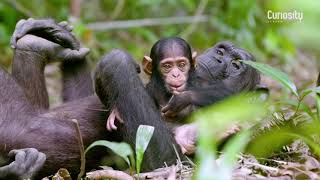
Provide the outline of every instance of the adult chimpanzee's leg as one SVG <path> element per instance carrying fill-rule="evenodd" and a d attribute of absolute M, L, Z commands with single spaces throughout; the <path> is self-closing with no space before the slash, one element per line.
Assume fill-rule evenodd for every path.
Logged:
<path fill-rule="evenodd" d="M 19 114 L 33 114 L 35 110 L 34 109 L 28 100 L 25 96 L 23 90 L 12 77 L 10 74 L 0 67 L 0 106 L 1 104 L 0 112 L 0 131 L 1 133 L 1 128 L 5 128 L 7 127 L 2 127 L 1 124 L 5 121 L 19 121 L 19 119 L 14 117 L 19 117 Z"/>
<path fill-rule="evenodd" d="M 0 136 L 0 158 L 5 161 L 0 164 L 0 174 L 0 179 L 27 179 L 32 177 L 41 168 L 45 161 L 46 157 L 43 153 L 39 152 L 35 149 L 31 148 L 28 148 L 17 150 L 12 150 L 12 145 L 13 145 L 16 140 L 15 137 L 24 130 L 27 122 L 25 118 L 30 118 L 35 114 L 35 110 L 23 93 L 23 90 L 11 76 L 4 70 L 0 67 Z M 9 156 L 15 158 L 15 161 L 10 163 Z M 7 153 L 11 150 L 9 154 Z"/>
<path fill-rule="evenodd" d="M 114 50 L 105 56 L 104 56 L 98 65 L 95 74 L 95 90 L 100 99 L 105 105 L 109 109 L 117 108 L 120 115 L 124 122 L 123 126 L 119 126 L 117 133 L 123 136 L 124 141 L 128 142 L 133 148 L 135 144 L 135 137 L 138 126 L 143 124 L 154 126 L 155 130 L 152 138 L 144 157 L 142 165 L 144 170 L 149 170 L 161 167 L 163 166 L 165 161 L 168 164 L 172 164 L 176 162 L 176 154 L 174 150 L 174 141 L 169 130 L 161 118 L 161 115 L 154 102 L 146 91 L 140 79 L 136 70 L 136 63 L 130 55 L 120 50 Z M 178 150 L 180 157 L 181 155 L 180 150 Z"/>
<path fill-rule="evenodd" d="M 81 52 L 80 43 L 71 32 L 72 28 L 65 22 L 59 24 L 50 19 L 44 20 L 39 20 L 29 19 L 27 20 L 20 20 L 17 24 L 11 40 L 11 46 L 15 47 L 16 51 L 13 66 L 13 74 L 19 82 L 26 92 L 27 96 L 35 107 L 42 109 L 47 109 L 49 106 L 47 90 L 46 90 L 43 71 L 46 64 L 51 61 L 60 60 L 62 63 L 61 67 L 63 76 L 63 100 L 68 101 L 81 98 L 93 94 L 92 82 L 89 69 L 85 58 L 83 57 L 74 56 L 74 52 L 78 51 Z M 56 54 L 69 50 L 62 49 L 62 47 L 69 48 L 70 53 L 65 53 L 62 57 Z M 28 34 L 32 34 L 36 36 L 32 38 L 23 38 Z M 41 37 L 49 41 L 44 41 L 38 40 Z"/>
<path fill-rule="evenodd" d="M 49 104 L 48 93 L 46 87 L 44 73 L 44 68 L 47 61 L 47 57 L 43 54 L 36 51 L 23 50 L 19 48 L 15 50 L 13 63 L 12 68 L 12 75 L 23 89 L 27 97 L 31 103 L 35 108 L 41 110 L 49 108 Z"/>
<path fill-rule="evenodd" d="M 74 66 L 74 70 L 71 72 L 77 73 L 74 77 L 81 77 L 80 72 L 87 71 L 86 68 L 85 63 L 82 62 L 89 51 L 88 49 L 82 48 L 79 50 L 73 50 L 64 48 L 58 44 L 54 43 L 42 38 L 32 35 L 26 35 L 18 40 L 15 51 L 13 65 L 12 70 L 12 74 L 25 93 L 26 96 L 37 111 L 48 109 L 49 105 L 48 99 L 48 95 L 45 82 L 44 71 L 45 65 L 50 62 L 55 61 L 62 61 L 79 62 L 80 66 Z M 88 79 L 83 82 L 87 82 L 86 87 L 90 82 L 90 75 Z M 79 96 L 84 94 L 88 95 L 88 91 L 84 93 L 78 93 Z M 89 87 L 84 88 L 74 87 L 80 89 L 90 89 L 90 84 Z M 83 76 L 86 77 L 86 74 Z"/>
<path fill-rule="evenodd" d="M 71 61 L 63 61 L 61 65 L 62 74 L 63 80 L 63 86 L 62 97 L 64 102 L 66 102 L 86 97 L 93 94 L 93 84 L 90 71 L 87 60 L 84 58 L 83 60 Z"/>

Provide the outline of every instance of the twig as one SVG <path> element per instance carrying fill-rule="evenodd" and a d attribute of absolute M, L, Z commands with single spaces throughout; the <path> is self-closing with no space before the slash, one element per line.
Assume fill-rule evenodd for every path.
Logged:
<path fill-rule="evenodd" d="M 73 124 L 74 123 L 77 135 L 77 139 L 79 144 L 80 153 L 81 161 L 80 171 L 78 175 L 78 180 L 81 180 L 81 178 L 85 173 L 85 159 L 84 148 L 83 141 L 79 125 L 78 121 L 76 119 L 72 119 Z"/>
<path fill-rule="evenodd" d="M 202 15 L 208 2 L 208 0 L 201 0 L 196 10 L 195 17 L 194 15 L 195 20 L 192 24 L 191 23 L 187 29 L 186 27 L 186 30 L 181 33 L 181 37 L 182 37 L 186 39 L 187 39 L 190 34 L 191 34 L 196 30 L 198 22 L 197 23 L 196 18 Z"/>
<path fill-rule="evenodd" d="M 158 177 L 168 178 L 172 173 L 173 170 L 175 175 L 176 173 L 176 172 L 180 171 L 181 168 L 177 166 L 169 166 L 171 167 L 160 168 L 155 170 L 151 172 L 141 173 L 139 174 L 135 174 L 134 177 L 140 179 L 140 180 L 157 178 Z"/>
<path fill-rule="evenodd" d="M 103 31 L 113 29 L 121 29 L 137 27 L 150 26 L 170 25 L 171 24 L 181 24 L 198 22 L 205 22 L 209 21 L 209 16 L 207 15 L 196 16 L 184 16 L 178 17 L 158 18 L 143 19 L 133 20 L 113 21 L 109 22 L 100 22 L 87 24 L 87 28 L 98 31 Z"/>
<path fill-rule="evenodd" d="M 89 172 L 87 173 L 86 177 L 89 179 L 94 179 L 96 180 L 106 178 L 121 180 L 134 180 L 134 178 L 127 174 L 121 171 L 109 169 L 104 169 L 106 170 L 100 170 Z"/>
<path fill-rule="evenodd" d="M 246 162 L 246 164 L 255 166 L 262 169 L 269 171 L 279 172 L 278 171 L 280 170 L 277 168 L 271 167 L 259 164 L 258 163 Z"/>
<path fill-rule="evenodd" d="M 27 17 L 33 17 L 33 13 L 25 8 L 15 0 L 5 0 L 4 2 L 6 3 L 20 13 Z"/>

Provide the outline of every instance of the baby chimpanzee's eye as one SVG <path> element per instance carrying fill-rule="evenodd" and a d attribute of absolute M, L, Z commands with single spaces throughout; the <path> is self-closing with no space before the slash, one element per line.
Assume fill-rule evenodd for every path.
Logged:
<path fill-rule="evenodd" d="M 186 63 L 184 62 L 182 62 L 178 64 L 179 68 L 184 68 L 186 65 Z"/>
<path fill-rule="evenodd" d="M 163 68 L 168 69 L 172 68 L 171 67 L 171 65 L 169 64 L 165 64 L 164 63 Z"/>

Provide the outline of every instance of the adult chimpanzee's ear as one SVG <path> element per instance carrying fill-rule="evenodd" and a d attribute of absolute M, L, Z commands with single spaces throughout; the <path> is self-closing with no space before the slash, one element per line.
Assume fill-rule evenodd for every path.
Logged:
<path fill-rule="evenodd" d="M 197 52 L 195 51 L 193 51 L 192 56 L 192 66 L 196 67 L 196 62 Z"/>
<path fill-rule="evenodd" d="M 142 63 L 142 66 L 144 71 L 147 75 L 151 75 L 152 73 L 152 59 L 148 56 L 144 56 Z"/>

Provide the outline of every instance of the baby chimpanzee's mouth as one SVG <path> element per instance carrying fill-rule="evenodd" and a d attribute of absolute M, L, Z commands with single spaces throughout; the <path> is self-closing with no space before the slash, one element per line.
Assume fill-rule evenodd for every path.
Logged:
<path fill-rule="evenodd" d="M 169 85 L 170 89 L 173 91 L 180 92 L 184 91 L 185 87 L 185 84 L 176 84 L 172 85 Z"/>
<path fill-rule="evenodd" d="M 178 88 L 182 86 L 182 85 L 183 84 L 179 85 L 175 84 L 177 85 L 169 85 L 174 88 Z"/>

